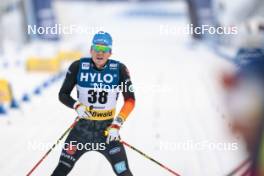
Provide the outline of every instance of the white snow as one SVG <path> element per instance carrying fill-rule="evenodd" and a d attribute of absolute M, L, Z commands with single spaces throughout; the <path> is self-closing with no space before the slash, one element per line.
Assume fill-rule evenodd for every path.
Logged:
<path fill-rule="evenodd" d="M 135 3 L 109 3 L 65 2 L 58 1 L 54 4 L 58 17 L 59 23 L 66 25 L 74 24 L 95 27 L 101 26 L 103 30 L 110 32 L 114 38 L 113 59 L 117 59 L 126 64 L 130 71 L 136 92 L 136 108 L 124 125 L 121 131 L 123 140 L 136 147 L 182 175 L 201 176 L 221 176 L 226 174 L 245 158 L 244 150 L 241 142 L 234 138 L 228 131 L 227 121 L 223 118 L 224 108 L 221 102 L 221 94 L 218 84 L 218 74 L 224 69 L 232 67 L 228 62 L 217 56 L 204 45 L 192 43 L 188 35 L 178 34 L 161 34 L 160 25 L 167 25 L 180 27 L 188 23 L 187 17 L 180 18 L 152 17 L 145 18 L 139 17 L 129 17 L 122 15 L 129 10 L 138 8 L 160 8 L 173 7 L 177 10 L 185 12 L 185 5 L 176 3 L 141 4 L 141 7 Z M 75 119 L 75 112 L 61 104 L 58 100 L 57 95 L 62 83 L 62 79 L 43 91 L 40 96 L 33 95 L 31 101 L 27 103 L 21 103 L 20 110 L 10 110 L 6 116 L 0 116 L 0 136 L 1 142 L 0 175 L 9 176 L 25 175 L 42 156 L 48 150 L 34 150 L 30 147 L 30 143 L 54 143 Z M 24 92 L 32 92 L 36 86 L 40 85 L 52 75 L 46 74 L 26 73 L 22 67 L 13 66 L 0 70 L 0 76 L 10 79 L 16 97 L 20 98 Z M 83 155 L 70 174 L 70 176 L 90 176 L 115 175 L 104 157 L 96 152 L 90 152 Z M 156 176 L 167 176 L 172 174 L 130 149 L 126 148 L 130 166 L 135 176 L 151 175 Z M 50 175 L 57 164 L 61 151 L 59 147 L 52 151 L 49 155 L 35 171 L 32 175 L 37 176 Z M 228 150 L 184 148 L 174 147 L 181 143 L 190 144 L 209 143 L 227 143 L 238 142 L 238 150 Z M 88 53 L 92 34 L 84 35 L 66 35 L 62 44 L 57 45 L 80 45 L 80 49 Z M 152 87 L 163 88 L 163 91 L 144 89 Z M 120 100 L 118 108 L 123 104 Z M 24 51 L 30 47 L 26 45 Z M 171 146 L 166 148 L 166 144 Z"/>

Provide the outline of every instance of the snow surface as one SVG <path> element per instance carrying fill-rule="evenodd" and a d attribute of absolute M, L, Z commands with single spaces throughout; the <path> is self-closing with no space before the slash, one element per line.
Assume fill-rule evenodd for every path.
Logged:
<path fill-rule="evenodd" d="M 232 68 L 231 64 L 216 55 L 207 47 L 191 41 L 188 35 L 171 33 L 166 35 L 160 31 L 161 25 L 168 25 L 172 27 L 182 27 L 188 23 L 184 4 L 178 3 L 139 4 L 135 3 L 106 3 L 66 2 L 57 1 L 54 5 L 59 23 L 64 25 L 75 24 L 96 27 L 101 26 L 103 30 L 110 32 L 114 38 L 113 57 L 126 64 L 130 71 L 136 92 L 136 108 L 122 128 L 121 133 L 123 139 L 182 175 L 191 176 L 221 176 L 226 174 L 245 158 L 243 146 L 241 142 L 229 134 L 227 121 L 223 118 L 224 110 L 221 101 L 221 93 L 218 83 L 219 74 L 222 69 Z M 24 71 L 23 63 L 16 65 L 14 60 L 10 59 L 11 64 L 6 68 L 1 68 L 0 73 L 1 77 L 8 78 L 12 85 L 15 96 L 20 100 L 22 95 L 26 92 L 30 92 L 31 101 L 27 103 L 20 103 L 20 110 L 9 110 L 7 115 L 0 117 L 0 137 L 1 141 L 0 176 L 14 176 L 25 175 L 42 156 L 47 150 L 32 149 L 29 143 L 48 143 L 53 144 L 73 121 L 75 116 L 75 112 L 61 104 L 58 100 L 57 95 L 63 79 L 42 90 L 41 95 L 32 95 L 32 91 L 53 75 L 48 74 L 28 73 Z M 83 155 L 70 174 L 72 176 L 82 176 L 115 175 L 104 157 L 96 152 L 90 152 Z M 168 176 L 170 173 L 130 149 L 126 148 L 131 170 L 135 176 L 149 175 L 154 176 Z M 217 143 L 238 143 L 238 150 L 211 150 L 207 149 L 201 150 L 193 148 L 178 148 L 172 145 L 187 142 L 196 143 L 206 142 Z M 57 164 L 60 154 L 60 147 L 56 147 L 43 162 L 32 175 L 39 176 L 50 175 Z M 88 54 L 92 34 L 82 35 L 66 35 L 60 46 L 73 47 L 77 46 Z M 132 16 L 126 15 L 132 10 L 153 10 L 170 9 L 183 14 L 184 16 L 154 16 L 142 17 L 138 15 Z M 36 47 L 26 46 L 18 55 L 22 60 L 32 52 L 38 53 Z M 54 46 L 45 43 L 44 46 L 53 52 Z M 164 144 L 171 146 L 164 149 Z M 123 104 L 120 100 L 118 108 Z"/>

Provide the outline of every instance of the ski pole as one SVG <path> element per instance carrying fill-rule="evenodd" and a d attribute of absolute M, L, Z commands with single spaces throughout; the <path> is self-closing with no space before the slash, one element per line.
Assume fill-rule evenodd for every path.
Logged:
<path fill-rule="evenodd" d="M 26 175 L 26 176 L 30 176 L 33 172 L 41 163 L 49 154 L 59 143 L 67 134 L 70 130 L 74 128 L 77 123 L 80 119 L 81 118 L 77 117 L 74 122 L 75 123 L 72 123 L 70 127 L 65 131 L 57 141 L 57 142 L 53 144 L 53 145 L 44 155 L 34 166 Z M 87 107 L 87 111 L 89 111 L 89 112 L 94 108 L 91 106 L 89 107 Z"/>
<path fill-rule="evenodd" d="M 250 167 L 246 169 L 246 171 L 240 176 L 245 176 L 254 175 L 250 172 L 252 172 L 252 168 Z"/>
<path fill-rule="evenodd" d="M 176 176 L 180 176 L 181 175 L 177 173 L 163 164 L 152 158 L 144 153 L 138 149 L 132 146 L 124 141 L 120 141 L 121 143 L 128 147 L 137 152 L 146 158 L 157 164 L 171 173 Z"/>
<path fill-rule="evenodd" d="M 250 158 L 248 158 L 244 161 L 237 167 L 231 172 L 226 176 L 232 176 L 240 170 L 242 169 L 240 168 L 243 168 L 248 162 L 249 164 Z"/>

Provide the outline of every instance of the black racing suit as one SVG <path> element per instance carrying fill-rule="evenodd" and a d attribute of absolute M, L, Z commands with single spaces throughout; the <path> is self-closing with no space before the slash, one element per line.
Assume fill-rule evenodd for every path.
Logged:
<path fill-rule="evenodd" d="M 91 120 L 81 119 L 77 124 L 71 131 L 68 136 L 64 144 L 65 147 L 63 149 L 59 161 L 59 163 L 52 174 L 52 176 L 66 176 L 72 169 L 77 161 L 82 155 L 88 151 L 97 151 L 103 154 L 107 159 L 110 163 L 116 175 L 121 176 L 133 176 L 129 168 L 126 153 L 123 145 L 118 141 L 113 141 L 106 145 L 106 137 L 104 134 L 104 132 L 108 126 L 112 123 L 112 119 L 110 120 L 98 121 Z M 79 60 L 72 63 L 68 71 L 65 79 L 59 93 L 59 100 L 68 107 L 73 108 L 73 106 L 76 101 L 70 95 L 77 82 L 77 76 L 79 68 L 80 62 Z M 128 71 L 124 64 L 120 63 L 120 84 L 126 84 L 126 87 L 132 85 Z M 133 91 L 123 91 L 122 93 L 125 100 L 127 99 L 131 99 L 135 100 Z M 77 142 L 83 144 L 83 146 L 87 145 L 87 148 L 80 149 L 76 149 Z"/>

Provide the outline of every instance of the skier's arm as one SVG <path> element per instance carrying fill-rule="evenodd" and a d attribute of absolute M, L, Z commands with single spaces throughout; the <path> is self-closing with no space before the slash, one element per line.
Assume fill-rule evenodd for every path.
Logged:
<path fill-rule="evenodd" d="M 77 76 L 79 68 L 79 60 L 74 62 L 73 62 L 69 68 L 67 72 L 66 77 L 59 92 L 59 99 L 62 103 L 70 108 L 74 108 L 74 104 L 76 103 L 76 99 L 75 101 L 71 96 L 71 93 L 73 89 L 76 84 L 77 80 Z"/>
<path fill-rule="evenodd" d="M 127 68 L 124 64 L 121 64 L 120 67 L 120 84 L 122 85 L 123 89 L 122 93 L 124 98 L 124 103 L 118 115 L 118 117 L 121 117 L 123 121 L 125 121 L 134 108 L 135 104 L 135 97 L 134 92 L 132 88 L 132 83 L 131 81 L 129 72 Z"/>
<path fill-rule="evenodd" d="M 119 131 L 119 130 L 123 123 L 127 118 L 132 111 L 135 105 L 135 96 L 132 87 L 132 81 L 131 83 L 129 72 L 125 65 L 121 64 L 120 67 L 120 84 L 123 89 L 122 93 L 124 98 L 124 103 L 118 115 L 114 118 L 112 123 L 108 129 L 108 133 L 106 141 L 108 144 L 112 141 L 120 140 Z"/>

